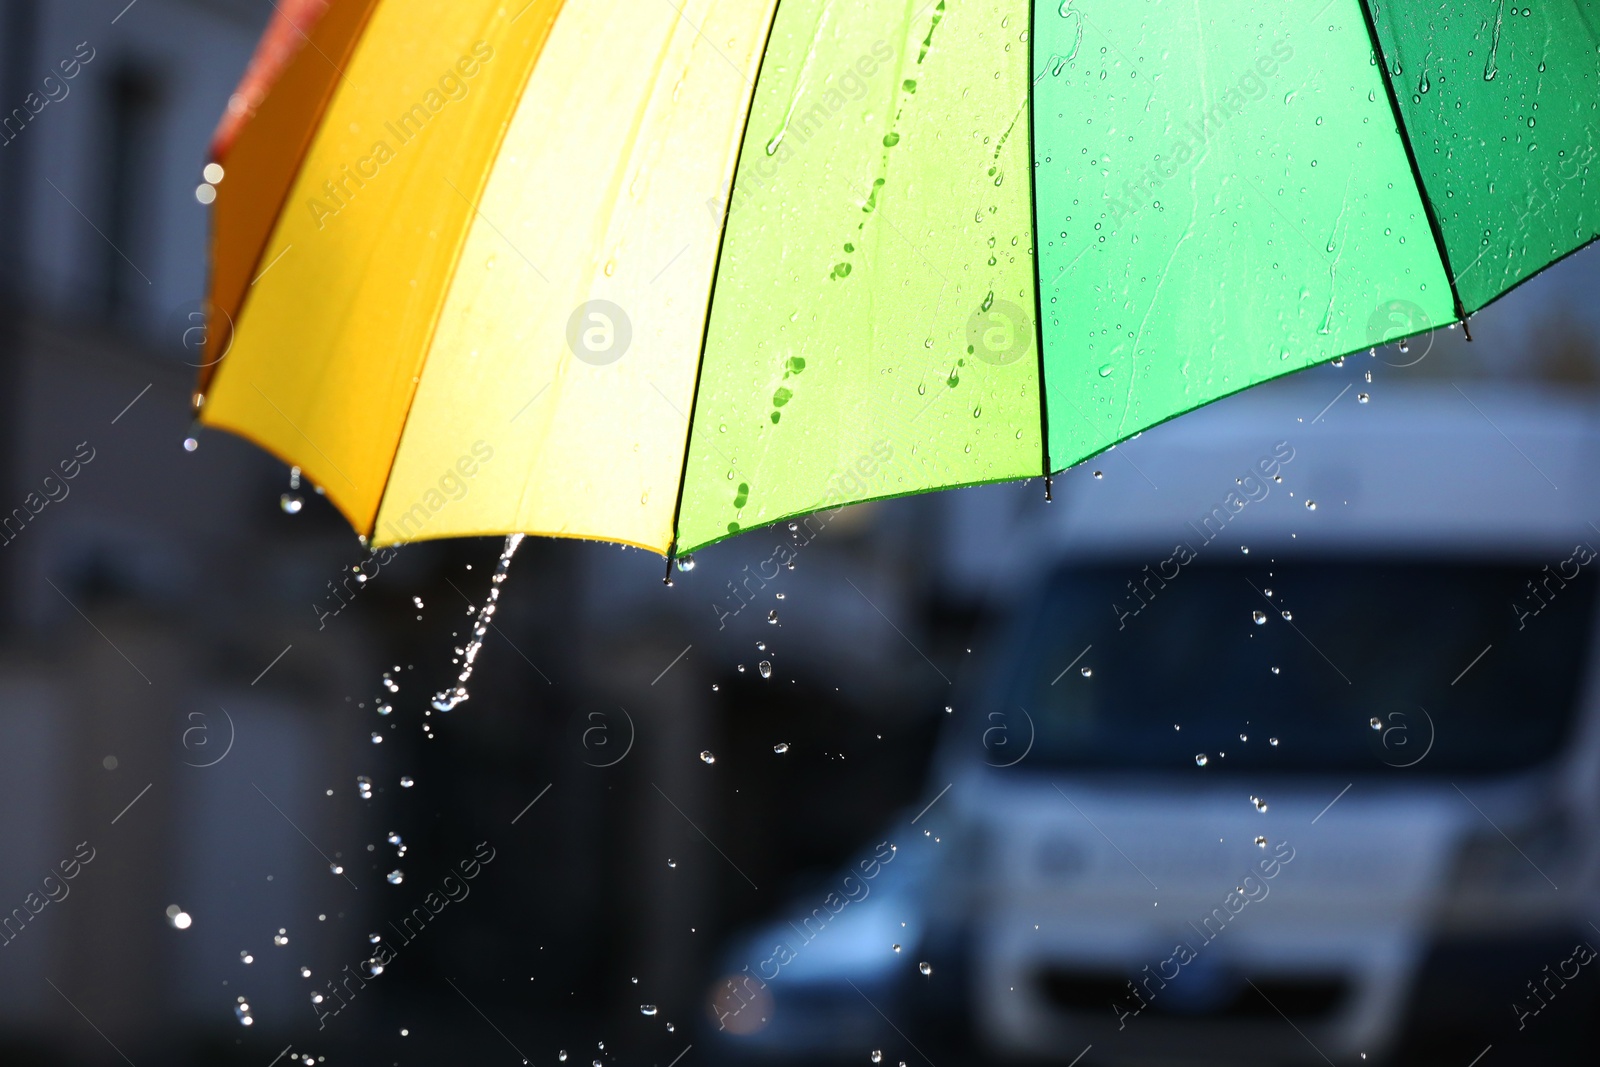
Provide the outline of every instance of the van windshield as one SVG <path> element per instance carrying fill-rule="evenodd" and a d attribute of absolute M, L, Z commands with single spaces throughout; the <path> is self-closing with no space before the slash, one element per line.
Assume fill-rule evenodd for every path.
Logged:
<path fill-rule="evenodd" d="M 1408 767 L 1411 773 L 1506 773 L 1552 759 L 1573 725 L 1590 647 L 1596 585 L 1591 551 L 1514 564 L 1353 561 L 1167 565 L 1166 580 L 1136 564 L 1065 570 L 1052 578 L 1023 640 L 1002 719 L 1026 713 L 1034 740 L 1030 764 L 1054 767 L 1152 769 L 1218 770 L 1353 771 Z"/>

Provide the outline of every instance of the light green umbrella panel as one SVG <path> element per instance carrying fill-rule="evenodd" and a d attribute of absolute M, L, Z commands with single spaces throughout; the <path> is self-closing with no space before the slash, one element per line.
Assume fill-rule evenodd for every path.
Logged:
<path fill-rule="evenodd" d="M 678 534 L 679 550 L 834 503 L 1057 472 L 1153 425 L 1250 385 L 1399 336 L 1459 320 L 1600 233 L 1594 166 L 1600 133 L 1600 3 L 1399 5 L 1313 0 L 1280 4 L 1115 0 L 1021 3 L 789 2 L 780 4 L 756 91 L 733 189 L 700 378 Z"/>
<path fill-rule="evenodd" d="M 221 349 L 202 378 L 203 420 L 246 434 L 302 468 L 373 543 L 514 532 L 613 540 L 679 556 L 736 533 L 841 504 L 1055 473 L 1158 423 L 1275 376 L 1464 318 L 1600 234 L 1600 0 L 1381 2 L 1377 0 L 694 0 L 659 6 L 628 0 L 299 0 L 259 61 L 219 157 L 213 287 Z"/>

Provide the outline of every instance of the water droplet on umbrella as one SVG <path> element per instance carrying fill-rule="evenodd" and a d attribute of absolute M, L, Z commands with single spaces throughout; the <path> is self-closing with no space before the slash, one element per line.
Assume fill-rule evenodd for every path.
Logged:
<path fill-rule="evenodd" d="M 696 563 L 692 555 L 687 555 L 676 559 L 676 568 L 681 572 L 688 572 L 694 570 Z"/>
<path fill-rule="evenodd" d="M 1253 610 L 1251 616 L 1253 622 L 1257 625 L 1264 625 L 1267 621 L 1267 617 L 1266 613 L 1260 610 Z"/>
<path fill-rule="evenodd" d="M 1111 364 L 1108 363 L 1103 365 L 1099 368 L 1099 375 L 1102 377 L 1108 377 L 1111 375 L 1113 368 Z"/>
<path fill-rule="evenodd" d="M 700 759 L 707 764 L 714 764 L 716 757 L 710 750 L 703 750 L 700 754 Z"/>

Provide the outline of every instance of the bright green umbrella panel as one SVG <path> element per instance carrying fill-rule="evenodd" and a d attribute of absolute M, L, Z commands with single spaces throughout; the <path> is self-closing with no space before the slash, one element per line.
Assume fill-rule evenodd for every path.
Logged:
<path fill-rule="evenodd" d="M 1377 309 L 1397 300 L 1422 309 L 1433 323 L 1449 321 L 1452 298 L 1357 3 L 1310 0 L 1267 6 L 1245 0 L 1169 4 L 1152 0 L 1078 1 L 1040 6 L 1036 19 L 1039 73 L 1033 106 L 1051 465 L 1062 468 L 1165 419 L 1256 383 L 1374 343 L 1368 323 Z"/>
<path fill-rule="evenodd" d="M 787 0 L 780 4 L 757 84 L 728 212 L 695 408 L 678 531 L 679 552 L 744 529 L 844 502 L 1037 475 L 1042 471 L 1028 147 L 1028 4 L 1022 0 L 971 2 Z"/>
<path fill-rule="evenodd" d="M 1600 236 L 1600 212 L 1595 183 L 1600 177 L 1600 4 L 1591 0 L 1559 0 L 1534 5 L 1487 2 L 1468 5 L 1380 4 L 1373 11 L 1385 61 L 1425 185 L 1442 232 L 1455 282 L 1466 312 L 1473 312 L 1554 260 Z"/>

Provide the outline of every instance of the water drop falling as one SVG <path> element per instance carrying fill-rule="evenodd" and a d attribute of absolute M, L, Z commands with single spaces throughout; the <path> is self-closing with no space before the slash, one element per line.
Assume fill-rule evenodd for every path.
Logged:
<path fill-rule="evenodd" d="M 1260 848 L 1265 849 L 1267 844 L 1267 840 L 1265 836 L 1259 835 L 1255 837 L 1255 844 Z"/>
<path fill-rule="evenodd" d="M 414 784 L 414 779 L 409 776 L 401 776 L 399 783 L 402 788 L 411 788 Z"/>
<path fill-rule="evenodd" d="M 1286 621 L 1292 621 L 1292 612 L 1285 610 L 1281 612 L 1282 618 Z"/>
<path fill-rule="evenodd" d="M 246 965 L 252 964 L 254 959 L 252 954 L 246 950 L 240 952 L 241 962 Z"/>
<path fill-rule="evenodd" d="M 432 708 L 447 713 L 470 697 L 466 685 L 472 675 L 475 663 L 497 607 L 501 586 L 505 580 L 512 558 L 523 540 L 521 533 L 508 536 L 492 577 L 490 590 L 474 621 L 472 635 L 462 654 L 463 665 L 454 688 L 436 693 L 432 700 Z"/>
<path fill-rule="evenodd" d="M 772 672 L 772 666 L 770 661 L 764 660 L 758 664 L 758 672 L 763 679 L 770 679 Z"/>
<path fill-rule="evenodd" d="M 1195 756 L 1195 762 L 1197 766 L 1204 767 L 1209 763 L 1209 759 L 1207 755 L 1202 753 Z"/>
<path fill-rule="evenodd" d="M 716 759 L 715 755 L 709 750 L 703 750 L 700 754 L 701 761 L 707 764 L 714 764 Z"/>
<path fill-rule="evenodd" d="M 273 936 L 273 941 L 276 946 L 281 947 L 285 946 L 290 942 L 286 932 L 286 928 L 279 928 L 277 934 Z"/>
<path fill-rule="evenodd" d="M 869 1061 L 875 1064 L 882 1062 L 882 1054 L 881 1050 L 873 1050 L 870 1054 Z"/>
<path fill-rule="evenodd" d="M 1093 672 L 1091 667 L 1086 666 L 1079 669 L 1081 676 L 1086 678 L 1091 677 Z"/>
<path fill-rule="evenodd" d="M 254 1020 L 251 1014 L 251 1007 L 244 997 L 239 996 L 235 1008 L 235 1013 L 238 1020 L 241 1025 L 248 1027 L 253 1025 Z"/>
<path fill-rule="evenodd" d="M 1267 811 L 1268 805 L 1261 798 L 1251 795 L 1250 800 L 1256 810 L 1263 813 Z"/>
<path fill-rule="evenodd" d="M 311 969 L 307 966 L 302 965 L 299 969 L 299 973 L 303 979 L 311 977 L 312 973 Z"/>
<path fill-rule="evenodd" d="M 1369 725 L 1371 729 L 1375 731 L 1380 730 L 1382 725 L 1381 720 L 1377 717 L 1373 717 L 1369 719 Z"/>
<path fill-rule="evenodd" d="M 197 450 L 198 446 L 198 442 L 196 438 L 192 437 L 186 437 L 183 442 L 183 446 L 184 450 L 191 453 Z"/>
<path fill-rule="evenodd" d="M 1370 399 L 1369 393 L 1362 392 L 1358 394 L 1357 399 L 1359 403 L 1364 404 L 1368 403 Z"/>
<path fill-rule="evenodd" d="M 1269 745 L 1276 748 L 1279 744 L 1279 739 L 1275 737 L 1269 739 Z"/>
<path fill-rule="evenodd" d="M 372 779 L 367 776 L 363 775 L 357 777 L 358 793 L 362 799 L 371 799 L 372 795 Z"/>
<path fill-rule="evenodd" d="M 1316 510 L 1317 506 L 1316 502 L 1309 499 L 1305 501 L 1305 507 L 1309 510 Z"/>
<path fill-rule="evenodd" d="M 640 1006 L 640 1014 L 647 1016 L 655 1016 L 658 1011 L 657 1005 L 649 1004 L 644 1004 Z"/>
<path fill-rule="evenodd" d="M 773 750 L 775 754 L 784 754 L 788 752 L 790 748 L 789 744 L 786 742 L 780 742 L 774 746 Z"/>
<path fill-rule="evenodd" d="M 1266 623 L 1268 618 L 1265 612 L 1258 610 L 1253 610 L 1251 614 L 1252 621 L 1258 626 Z"/>
<path fill-rule="evenodd" d="M 289 515 L 296 515 L 302 511 L 304 504 L 304 499 L 300 494 L 287 492 L 280 495 L 280 507 L 283 512 Z"/>
<path fill-rule="evenodd" d="M 932 966 L 927 962 L 926 961 L 918 963 L 918 969 L 921 974 L 925 976 L 931 975 L 932 971 Z"/>
<path fill-rule="evenodd" d="M 778 614 L 775 608 L 769 611 L 767 619 L 768 623 L 775 626 L 779 621 Z"/>
<path fill-rule="evenodd" d="M 398 885 L 402 883 L 404 879 L 404 875 L 401 870 L 395 869 L 385 877 L 389 884 Z"/>

